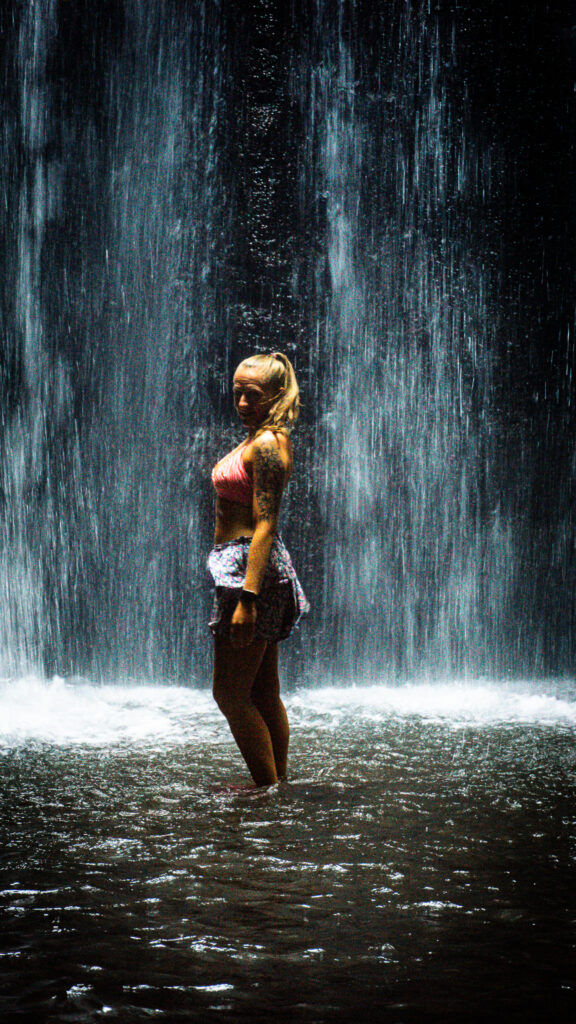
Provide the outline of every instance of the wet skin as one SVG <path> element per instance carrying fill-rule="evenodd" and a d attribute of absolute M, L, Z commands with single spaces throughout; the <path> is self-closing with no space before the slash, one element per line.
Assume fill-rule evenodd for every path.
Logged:
<path fill-rule="evenodd" d="M 289 731 L 285 710 L 279 695 L 277 644 L 254 639 L 257 610 L 255 602 L 240 600 L 233 614 L 229 638 L 215 638 L 214 697 L 229 722 L 232 733 L 257 785 L 271 784 L 285 776 Z M 245 585 L 245 590 L 259 594 L 277 526 L 283 489 L 292 472 L 292 449 L 290 439 L 284 435 L 267 430 L 254 436 L 267 414 L 269 406 L 276 396 L 261 379 L 257 371 L 239 367 L 234 377 L 234 404 L 239 417 L 249 433 L 246 441 L 238 447 L 243 449 L 242 460 L 247 473 L 254 483 L 252 507 L 218 498 L 216 502 L 215 544 L 246 537 L 251 537 Z"/>

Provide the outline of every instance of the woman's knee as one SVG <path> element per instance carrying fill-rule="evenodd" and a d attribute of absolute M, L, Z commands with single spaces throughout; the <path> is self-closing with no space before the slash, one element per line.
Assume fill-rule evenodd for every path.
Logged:
<path fill-rule="evenodd" d="M 254 680 L 252 691 L 252 695 L 255 702 L 261 702 L 275 701 L 279 699 L 280 686 L 278 670 L 278 657 L 276 645 L 270 645 L 266 651 Z"/>
<path fill-rule="evenodd" d="M 264 716 L 275 715 L 282 712 L 284 706 L 278 693 L 261 691 L 257 691 L 252 694 L 253 703 Z"/>
<path fill-rule="evenodd" d="M 230 681 L 226 676 L 222 677 L 215 675 L 212 690 L 214 699 L 220 710 L 227 717 L 243 710 L 247 705 L 251 705 L 252 701 L 249 692 L 243 687 L 238 687 L 235 683 Z"/>
<path fill-rule="evenodd" d="M 215 653 L 213 681 L 213 696 L 218 706 L 225 714 L 230 710 L 244 706 L 251 701 L 251 692 L 254 680 L 258 672 L 266 646 L 265 642 L 257 641 L 248 648 L 237 650 L 233 648 L 229 644 L 217 643 Z"/>
<path fill-rule="evenodd" d="M 238 697 L 231 689 L 229 685 L 226 685 L 226 680 L 215 676 L 213 683 L 213 687 L 212 691 L 214 700 L 222 713 L 226 715 L 234 706 L 239 705 Z"/>

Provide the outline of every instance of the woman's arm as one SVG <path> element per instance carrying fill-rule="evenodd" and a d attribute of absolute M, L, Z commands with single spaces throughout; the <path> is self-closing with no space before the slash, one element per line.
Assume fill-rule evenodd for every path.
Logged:
<path fill-rule="evenodd" d="M 249 550 L 246 577 L 244 586 L 245 590 L 255 594 L 260 592 L 271 548 L 277 528 L 281 500 L 286 474 L 286 470 L 276 438 L 269 432 L 256 439 L 253 448 L 253 480 L 254 488 L 253 505 L 254 531 Z M 256 606 L 253 601 L 241 599 L 233 615 L 231 623 L 231 632 L 232 642 L 243 646 L 252 642 L 256 619 Z"/>
<path fill-rule="evenodd" d="M 253 513 L 255 528 L 249 551 L 245 588 L 256 593 L 260 592 L 273 540 L 277 530 L 280 506 L 285 476 L 285 469 L 276 438 L 270 434 L 257 439 L 253 450 L 253 482 L 254 486 Z"/>

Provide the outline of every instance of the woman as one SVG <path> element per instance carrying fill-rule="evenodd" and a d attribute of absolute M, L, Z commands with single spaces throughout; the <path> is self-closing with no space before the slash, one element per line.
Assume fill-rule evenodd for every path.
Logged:
<path fill-rule="evenodd" d="M 287 551 L 276 531 L 283 490 L 292 473 L 293 459 L 290 434 L 299 413 L 299 390 L 292 365 L 283 353 L 253 355 L 240 364 L 233 377 L 234 406 L 248 434 L 245 440 L 214 467 L 212 481 L 217 494 L 215 544 L 207 562 L 217 588 L 211 629 L 215 637 L 214 696 L 227 721 L 257 786 L 273 784 L 286 775 L 289 729 L 287 715 L 279 694 L 278 661 L 278 641 L 289 635 L 294 624 L 309 607 Z"/>

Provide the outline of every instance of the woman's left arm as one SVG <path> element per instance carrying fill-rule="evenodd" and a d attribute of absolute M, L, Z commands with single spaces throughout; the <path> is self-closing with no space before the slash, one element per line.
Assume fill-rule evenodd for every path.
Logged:
<path fill-rule="evenodd" d="M 268 561 L 270 550 L 277 530 L 279 513 L 285 477 L 285 469 L 276 437 L 265 435 L 255 441 L 254 448 L 253 479 L 254 492 L 253 501 L 253 513 L 255 528 L 249 551 L 245 588 L 259 594 Z"/>
<path fill-rule="evenodd" d="M 263 435 L 254 442 L 253 453 L 253 514 L 255 527 L 248 554 L 247 570 L 244 587 L 246 591 L 256 594 L 260 592 L 271 548 L 277 528 L 281 499 L 285 481 L 286 471 L 276 438 L 270 434 Z M 233 642 L 243 646 L 252 642 L 256 619 L 256 605 L 252 602 L 240 600 L 231 620 L 231 634 Z"/>

